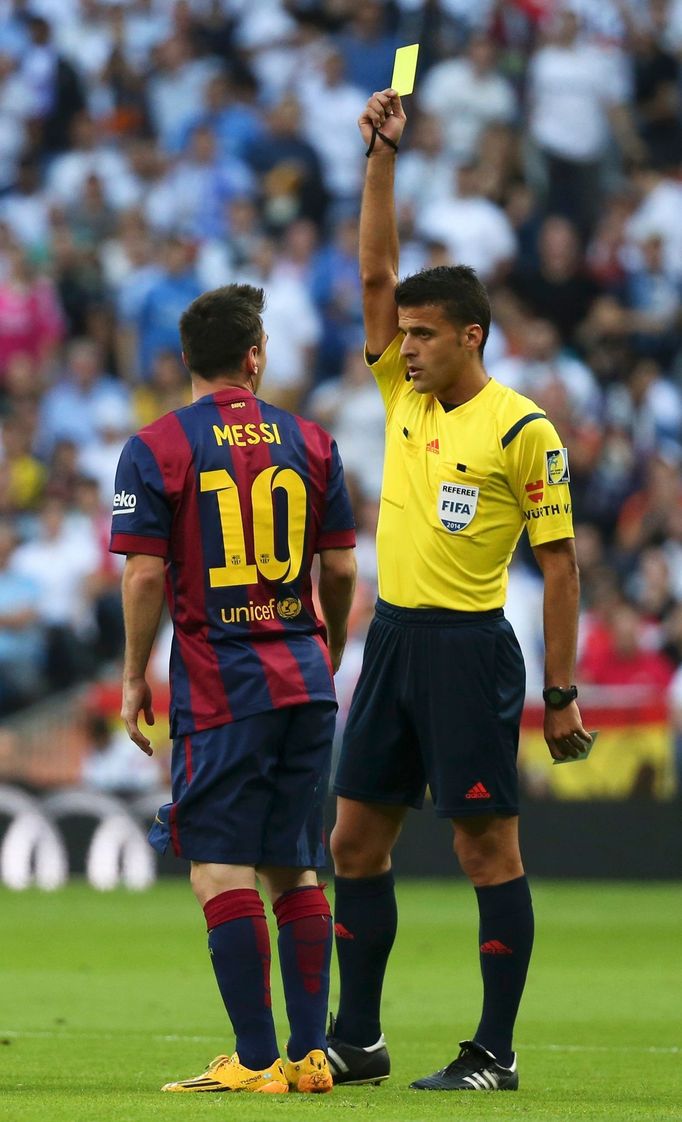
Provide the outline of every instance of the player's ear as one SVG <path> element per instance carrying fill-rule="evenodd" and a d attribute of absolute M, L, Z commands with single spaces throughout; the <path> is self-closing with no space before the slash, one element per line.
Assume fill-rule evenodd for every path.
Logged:
<path fill-rule="evenodd" d="M 254 345 L 249 350 L 247 353 L 247 369 L 250 375 L 256 375 L 259 369 L 260 353 L 258 346 Z"/>
<path fill-rule="evenodd" d="M 187 370 L 191 372 L 189 364 L 187 360 L 187 358 L 184 351 L 182 351 L 181 356 L 183 364 Z"/>

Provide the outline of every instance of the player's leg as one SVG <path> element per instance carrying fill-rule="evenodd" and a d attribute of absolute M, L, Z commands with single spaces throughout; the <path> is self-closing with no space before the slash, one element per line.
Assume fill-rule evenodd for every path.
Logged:
<path fill-rule="evenodd" d="M 327 794 L 336 706 L 327 702 L 295 706 L 282 713 L 274 798 L 264 827 L 262 857 L 257 872 L 272 901 L 278 927 L 278 952 L 290 1029 L 285 1066 L 291 1089 L 318 1092 L 331 1091 L 332 1083 L 325 1054 L 330 965 L 333 934 L 330 907 L 314 870 L 325 864 L 324 835 L 324 805 Z"/>
<path fill-rule="evenodd" d="M 256 888 L 254 867 L 192 862 L 191 871 L 192 888 L 206 918 L 209 952 L 218 987 L 235 1034 L 235 1048 L 243 1065 L 254 1070 L 266 1068 L 279 1054 L 271 1007 L 270 978 L 271 948 L 263 902 Z"/>
<path fill-rule="evenodd" d="M 333 933 L 330 907 L 315 870 L 272 866 L 258 868 L 258 875 L 272 902 L 278 926 L 278 952 L 290 1032 L 284 1066 L 291 1090 L 324 1094 L 332 1090 L 332 1078 L 326 1059 L 326 1023 L 329 995 L 330 967 Z"/>
<path fill-rule="evenodd" d="M 267 751 L 270 713 L 182 738 L 175 743 L 173 758 L 173 803 L 160 809 L 152 834 L 152 843 L 162 850 L 169 841 L 178 855 L 191 860 L 191 884 L 206 919 L 209 949 L 215 975 L 236 1039 L 235 1057 L 220 1056 L 201 1077 L 166 1085 L 165 1091 L 288 1091 L 288 1086 L 281 1064 L 272 1015 L 270 991 L 270 943 L 263 903 L 256 888 L 255 867 L 260 859 L 263 823 L 272 799 L 271 776 L 275 766 Z"/>

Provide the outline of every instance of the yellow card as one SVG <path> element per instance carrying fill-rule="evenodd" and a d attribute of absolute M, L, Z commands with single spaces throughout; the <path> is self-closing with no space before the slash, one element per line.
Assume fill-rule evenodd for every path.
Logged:
<path fill-rule="evenodd" d="M 393 72 L 390 86 L 401 96 L 411 94 L 414 86 L 419 46 L 418 43 L 396 49 Z"/>

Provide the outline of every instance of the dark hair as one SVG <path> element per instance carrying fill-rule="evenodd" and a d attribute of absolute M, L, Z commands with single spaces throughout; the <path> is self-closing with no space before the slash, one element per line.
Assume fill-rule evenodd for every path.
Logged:
<path fill-rule="evenodd" d="M 238 370 L 245 355 L 252 346 L 261 347 L 263 328 L 261 314 L 266 303 L 263 289 L 244 284 L 231 284 L 204 293 L 192 302 L 179 319 L 179 327 L 184 355 L 190 371 L 209 381 L 224 373 L 234 373 Z"/>
<path fill-rule="evenodd" d="M 452 266 L 439 266 L 421 271 L 402 280 L 395 289 L 395 304 L 404 307 L 414 307 L 433 305 L 442 307 L 447 318 L 458 327 L 476 323 L 482 328 L 482 340 L 479 350 L 481 358 L 488 337 L 491 319 L 490 303 L 486 289 L 472 268 L 462 265 Z"/>

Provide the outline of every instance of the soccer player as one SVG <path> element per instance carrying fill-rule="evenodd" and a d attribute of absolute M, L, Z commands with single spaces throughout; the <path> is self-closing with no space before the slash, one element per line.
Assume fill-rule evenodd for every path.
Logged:
<path fill-rule="evenodd" d="M 151 691 L 144 675 L 166 595 L 174 629 L 171 663 L 172 802 L 160 808 L 149 838 L 162 854 L 168 846 L 191 862 L 191 884 L 207 920 L 209 950 L 217 982 L 236 1036 L 235 1054 L 216 1057 L 202 1076 L 164 1085 L 163 1091 L 327 1092 L 333 1087 L 324 1049 L 332 936 L 330 909 L 314 870 L 324 863 L 322 809 L 327 788 L 336 705 L 333 676 L 341 661 L 355 579 L 354 528 L 339 455 L 331 437 L 316 425 L 265 403 L 255 396 L 266 366 L 266 340 L 262 320 L 264 291 L 245 285 L 232 285 L 202 294 L 182 313 L 180 330 L 185 362 L 191 374 L 193 403 L 161 417 L 131 438 L 122 452 L 116 479 L 111 549 L 128 555 L 122 577 L 126 641 L 121 712 L 131 739 L 148 755 L 153 751 L 137 720 L 154 723 Z M 257 877 L 272 902 L 278 925 L 278 950 L 291 1033 L 284 1063 L 280 1059 L 271 1010 L 269 935 Z M 327 631 L 316 615 L 311 593 L 311 564 L 319 553 L 319 595 Z"/>
<path fill-rule="evenodd" d="M 406 119 L 398 96 L 390 89 L 372 95 L 359 122 L 369 155 L 361 214 L 360 265 L 364 298 L 366 354 L 386 406 L 386 450 L 377 540 L 379 595 L 348 720 L 336 779 L 337 819 L 331 842 L 336 872 L 335 932 L 341 983 L 339 1010 L 328 1037 L 330 1063 L 337 1083 L 377 1082 L 388 1076 L 391 1067 L 380 1023 L 380 1002 L 385 968 L 396 930 L 396 908 L 390 855 L 408 807 L 421 807 L 428 782 L 437 814 L 453 821 L 455 856 L 475 889 L 480 916 L 479 941 L 483 988 L 483 1014 L 472 1038 L 461 1042 L 459 1056 L 440 1071 L 410 1084 L 417 1090 L 516 1090 L 519 1077 L 511 1037 L 534 940 L 531 898 L 519 851 L 516 755 L 525 684 L 521 651 L 503 612 L 508 563 L 525 527 L 544 578 L 546 740 L 553 758 L 575 757 L 592 740 L 583 727 L 573 683 L 578 606 L 578 575 L 574 551 L 567 453 L 550 421 L 534 403 L 489 378 L 482 360 L 491 317 L 487 293 L 472 269 L 459 265 L 428 269 L 397 283 L 398 244 L 393 199 L 394 164 Z"/>

